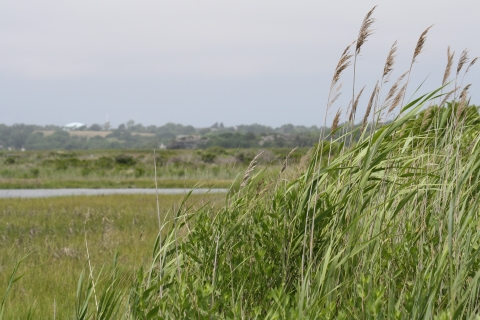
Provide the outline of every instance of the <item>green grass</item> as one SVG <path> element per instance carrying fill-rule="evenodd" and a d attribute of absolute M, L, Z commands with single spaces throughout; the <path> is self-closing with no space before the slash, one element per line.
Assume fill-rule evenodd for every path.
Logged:
<path fill-rule="evenodd" d="M 12 288 L 3 319 L 25 319 L 31 308 L 37 318 L 47 319 L 53 317 L 55 304 L 57 319 L 66 319 L 73 316 L 77 283 L 82 270 L 88 269 L 85 239 L 86 234 L 91 261 L 96 276 L 103 267 L 105 273 L 112 268 L 115 255 L 118 254 L 119 273 L 126 278 L 124 286 L 132 280 L 134 272 L 149 261 L 152 253 L 151 245 L 158 234 L 158 222 L 155 196 L 151 195 L 87 196 L 32 199 L 0 199 L 0 288 L 6 288 L 7 282 L 15 263 L 28 254 L 18 270 L 18 274 L 25 274 Z M 165 218 L 168 212 L 181 202 L 182 196 L 171 196 L 159 195 L 162 218 Z M 218 196 L 192 196 L 191 203 L 201 204 L 219 197 Z"/>
<path fill-rule="evenodd" d="M 151 188 L 155 187 L 154 178 L 154 156 L 152 150 L 105 150 L 99 151 L 49 152 L 51 151 L 0 152 L 0 188 L 4 189 L 33 188 Z M 206 187 L 213 187 L 224 188 L 230 186 L 234 179 L 243 173 L 249 162 L 259 151 L 254 149 L 230 150 L 218 148 L 203 150 L 157 150 L 156 157 L 158 186 L 162 188 L 174 188 L 193 187 L 200 184 Z M 282 163 L 284 156 L 291 150 L 287 149 L 272 149 L 265 151 L 260 163 L 273 167 L 279 167 Z M 297 150 L 291 161 L 298 161 L 307 150 Z"/>

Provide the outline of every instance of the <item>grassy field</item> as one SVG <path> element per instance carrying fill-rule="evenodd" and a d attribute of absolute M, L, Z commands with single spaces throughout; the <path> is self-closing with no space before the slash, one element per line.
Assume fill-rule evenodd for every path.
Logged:
<path fill-rule="evenodd" d="M 260 150 L 249 149 L 239 150 L 230 150 L 218 148 L 203 150 L 157 150 L 155 158 L 152 150 L 77 151 L 73 152 L 55 151 L 0 152 L 0 188 L 5 189 L 28 188 L 154 188 L 154 157 L 157 165 L 158 187 L 163 188 L 175 188 L 192 187 L 199 184 L 205 187 L 225 188 L 230 186 L 234 179 L 243 173 L 249 163 Z M 260 162 L 264 165 L 272 167 L 280 167 L 285 156 L 291 149 L 271 149 L 263 152 Z M 296 151 L 291 161 L 298 161 L 308 150 L 302 149 Z"/>
<path fill-rule="evenodd" d="M 5 319 L 26 319 L 29 312 L 33 312 L 37 319 L 53 319 L 55 309 L 57 319 L 67 319 L 74 315 L 75 296 L 79 277 L 83 270 L 88 270 L 86 243 L 87 239 L 91 263 L 97 277 L 103 268 L 103 274 L 108 274 L 113 265 L 114 257 L 118 254 L 119 273 L 124 277 L 125 288 L 133 281 L 134 272 L 151 261 L 152 246 L 158 233 L 158 222 L 155 195 L 122 195 L 120 196 L 67 197 L 36 199 L 0 199 L 0 288 L 6 288 L 9 276 L 16 262 L 28 254 L 19 271 L 24 277 L 16 283 L 7 302 L 8 307 L 4 315 Z M 167 219 L 174 208 L 179 206 L 183 196 L 167 196 L 161 195 L 159 199 L 162 218 Z M 219 201 L 225 196 L 192 196 L 188 204 L 198 206 Z"/>

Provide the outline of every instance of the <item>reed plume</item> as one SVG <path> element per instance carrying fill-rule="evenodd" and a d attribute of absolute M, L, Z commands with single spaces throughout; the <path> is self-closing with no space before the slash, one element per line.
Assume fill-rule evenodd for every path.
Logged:
<path fill-rule="evenodd" d="M 466 100 L 467 94 L 468 96 L 468 91 L 471 86 L 471 84 L 469 84 L 465 86 L 460 95 L 460 98 L 459 96 L 460 101 L 462 100 Z"/>
<path fill-rule="evenodd" d="M 465 72 L 465 74 L 468 73 L 469 69 L 475 64 L 478 59 L 478 57 L 475 57 L 470 63 L 467 68 Z"/>
<path fill-rule="evenodd" d="M 367 40 L 369 36 L 373 33 L 371 27 L 375 20 L 372 16 L 376 6 L 374 6 L 367 14 L 364 19 L 360 28 L 356 43 L 356 46 L 354 59 L 353 74 L 352 98 L 352 108 L 349 119 L 354 119 L 356 108 L 354 101 L 358 100 L 359 95 L 355 100 L 355 92 L 356 72 L 356 65 L 357 57 L 360 53 L 363 45 Z M 353 121 L 352 123 L 352 129 L 353 127 Z M 348 115 L 348 109 L 347 112 Z"/>
<path fill-rule="evenodd" d="M 444 86 L 446 83 L 449 77 L 451 72 L 451 68 L 453 64 L 453 60 L 455 52 L 451 53 L 450 50 L 450 46 L 448 46 L 447 53 L 447 64 L 442 82 L 442 86 Z"/>
<path fill-rule="evenodd" d="M 371 30 L 371 26 L 375 20 L 372 16 L 373 13 L 376 8 L 376 6 L 374 6 L 367 14 L 364 18 L 358 36 L 356 43 L 356 47 L 355 54 L 356 55 L 360 54 L 361 48 L 363 45 L 367 40 L 367 38 L 374 32 Z"/>
<path fill-rule="evenodd" d="M 470 89 L 471 84 L 467 84 L 463 89 L 460 95 L 459 100 L 456 117 L 458 121 L 464 111 L 466 106 L 468 106 L 467 99 L 468 93 L 469 87 Z"/>
<path fill-rule="evenodd" d="M 397 80 L 392 86 L 389 91 L 385 99 L 386 102 L 390 100 L 395 94 L 398 88 L 398 87 L 405 77 L 409 72 L 408 70 L 407 72 L 406 72 L 400 76 Z"/>
<path fill-rule="evenodd" d="M 388 114 L 391 112 L 399 105 L 403 98 L 407 88 L 408 83 L 405 83 L 401 89 L 399 91 L 393 100 L 393 101 L 387 113 Z"/>
<path fill-rule="evenodd" d="M 433 25 L 429 27 L 422 33 L 417 42 L 417 44 L 415 48 L 414 53 L 412 60 L 412 65 L 415 63 L 416 59 L 418 56 L 422 51 L 427 38 L 426 36 L 428 32 L 433 26 Z"/>
<path fill-rule="evenodd" d="M 339 81 L 340 77 L 343 72 L 351 63 L 351 59 L 352 55 L 350 53 L 350 48 L 353 44 L 353 43 L 348 46 L 347 47 L 342 54 L 339 61 L 338 62 L 332 79 L 331 86 L 332 88 Z"/>
<path fill-rule="evenodd" d="M 365 113 L 362 125 L 362 127 L 361 131 L 363 131 L 365 129 L 368 119 L 369 115 L 370 115 L 373 104 L 376 96 L 378 92 L 378 80 L 373 91 L 370 98 L 369 102 L 367 106 L 366 113 Z"/>
<path fill-rule="evenodd" d="M 391 73 L 392 72 L 394 63 L 395 63 L 395 59 L 396 55 L 395 54 L 397 50 L 397 41 L 395 41 L 390 50 L 385 63 L 382 78 L 385 79 L 384 82 L 385 83 L 389 81 L 389 76 Z"/>
<path fill-rule="evenodd" d="M 353 43 L 346 47 L 346 48 L 343 52 L 339 60 L 335 69 L 333 77 L 331 82 L 329 96 L 327 104 L 327 111 L 339 97 L 341 93 L 342 83 L 338 84 L 340 79 L 341 75 L 346 68 L 351 65 L 351 59 L 352 55 L 350 53 L 350 49 Z"/>
<path fill-rule="evenodd" d="M 254 157 L 247 168 L 247 169 L 244 175 L 240 188 L 242 188 L 246 186 L 250 178 L 252 171 L 255 169 L 259 156 L 264 152 L 262 151 Z"/>
<path fill-rule="evenodd" d="M 336 114 L 332 123 L 331 129 L 331 133 L 333 133 L 338 127 L 339 122 L 341 113 L 341 109 L 339 109 Z"/>
<path fill-rule="evenodd" d="M 457 77 L 463 67 L 469 60 L 468 53 L 468 49 L 464 49 L 466 50 L 463 50 L 457 65 Z"/>
<path fill-rule="evenodd" d="M 341 82 L 340 84 L 334 87 L 330 93 L 329 98 L 329 100 L 327 106 L 327 111 L 339 97 L 341 94 L 341 92 L 340 91 L 343 85 Z"/>
<path fill-rule="evenodd" d="M 458 87 L 456 87 L 456 88 L 447 93 L 444 98 L 439 105 L 439 107 L 442 107 L 445 103 L 451 96 L 454 93 L 460 88 Z"/>
<path fill-rule="evenodd" d="M 365 86 L 364 86 L 359 93 L 356 98 L 352 105 L 351 111 L 349 117 L 349 121 L 354 121 L 357 108 L 359 101 L 360 98 L 365 88 Z"/>

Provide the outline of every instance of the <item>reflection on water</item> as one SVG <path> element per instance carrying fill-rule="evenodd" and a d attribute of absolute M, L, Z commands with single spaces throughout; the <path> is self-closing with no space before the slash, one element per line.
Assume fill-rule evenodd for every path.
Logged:
<path fill-rule="evenodd" d="M 99 195 L 122 194 L 156 194 L 156 189 L 142 189 L 132 188 L 130 189 L 10 189 L 12 190 L 6 189 L 0 190 L 0 198 L 32 198 L 49 197 L 64 196 L 87 195 Z M 158 193 L 163 195 L 174 194 L 186 194 L 193 189 L 189 189 L 174 188 L 172 189 L 158 189 Z M 191 192 L 194 194 L 215 193 L 226 193 L 229 189 L 207 189 L 195 189 Z"/>

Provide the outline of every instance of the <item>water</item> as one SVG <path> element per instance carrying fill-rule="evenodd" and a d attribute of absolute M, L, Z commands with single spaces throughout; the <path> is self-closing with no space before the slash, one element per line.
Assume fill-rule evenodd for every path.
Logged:
<path fill-rule="evenodd" d="M 124 194 L 156 194 L 156 189 L 125 188 L 127 189 L 0 189 L 0 198 L 40 198 L 47 197 L 68 196 L 91 195 L 101 195 Z M 188 193 L 191 189 L 171 188 L 173 189 L 158 189 L 158 194 L 167 195 L 172 195 L 177 194 L 179 195 Z M 194 194 L 217 193 L 224 193 L 228 192 L 228 189 L 204 189 L 195 189 L 191 192 Z"/>

